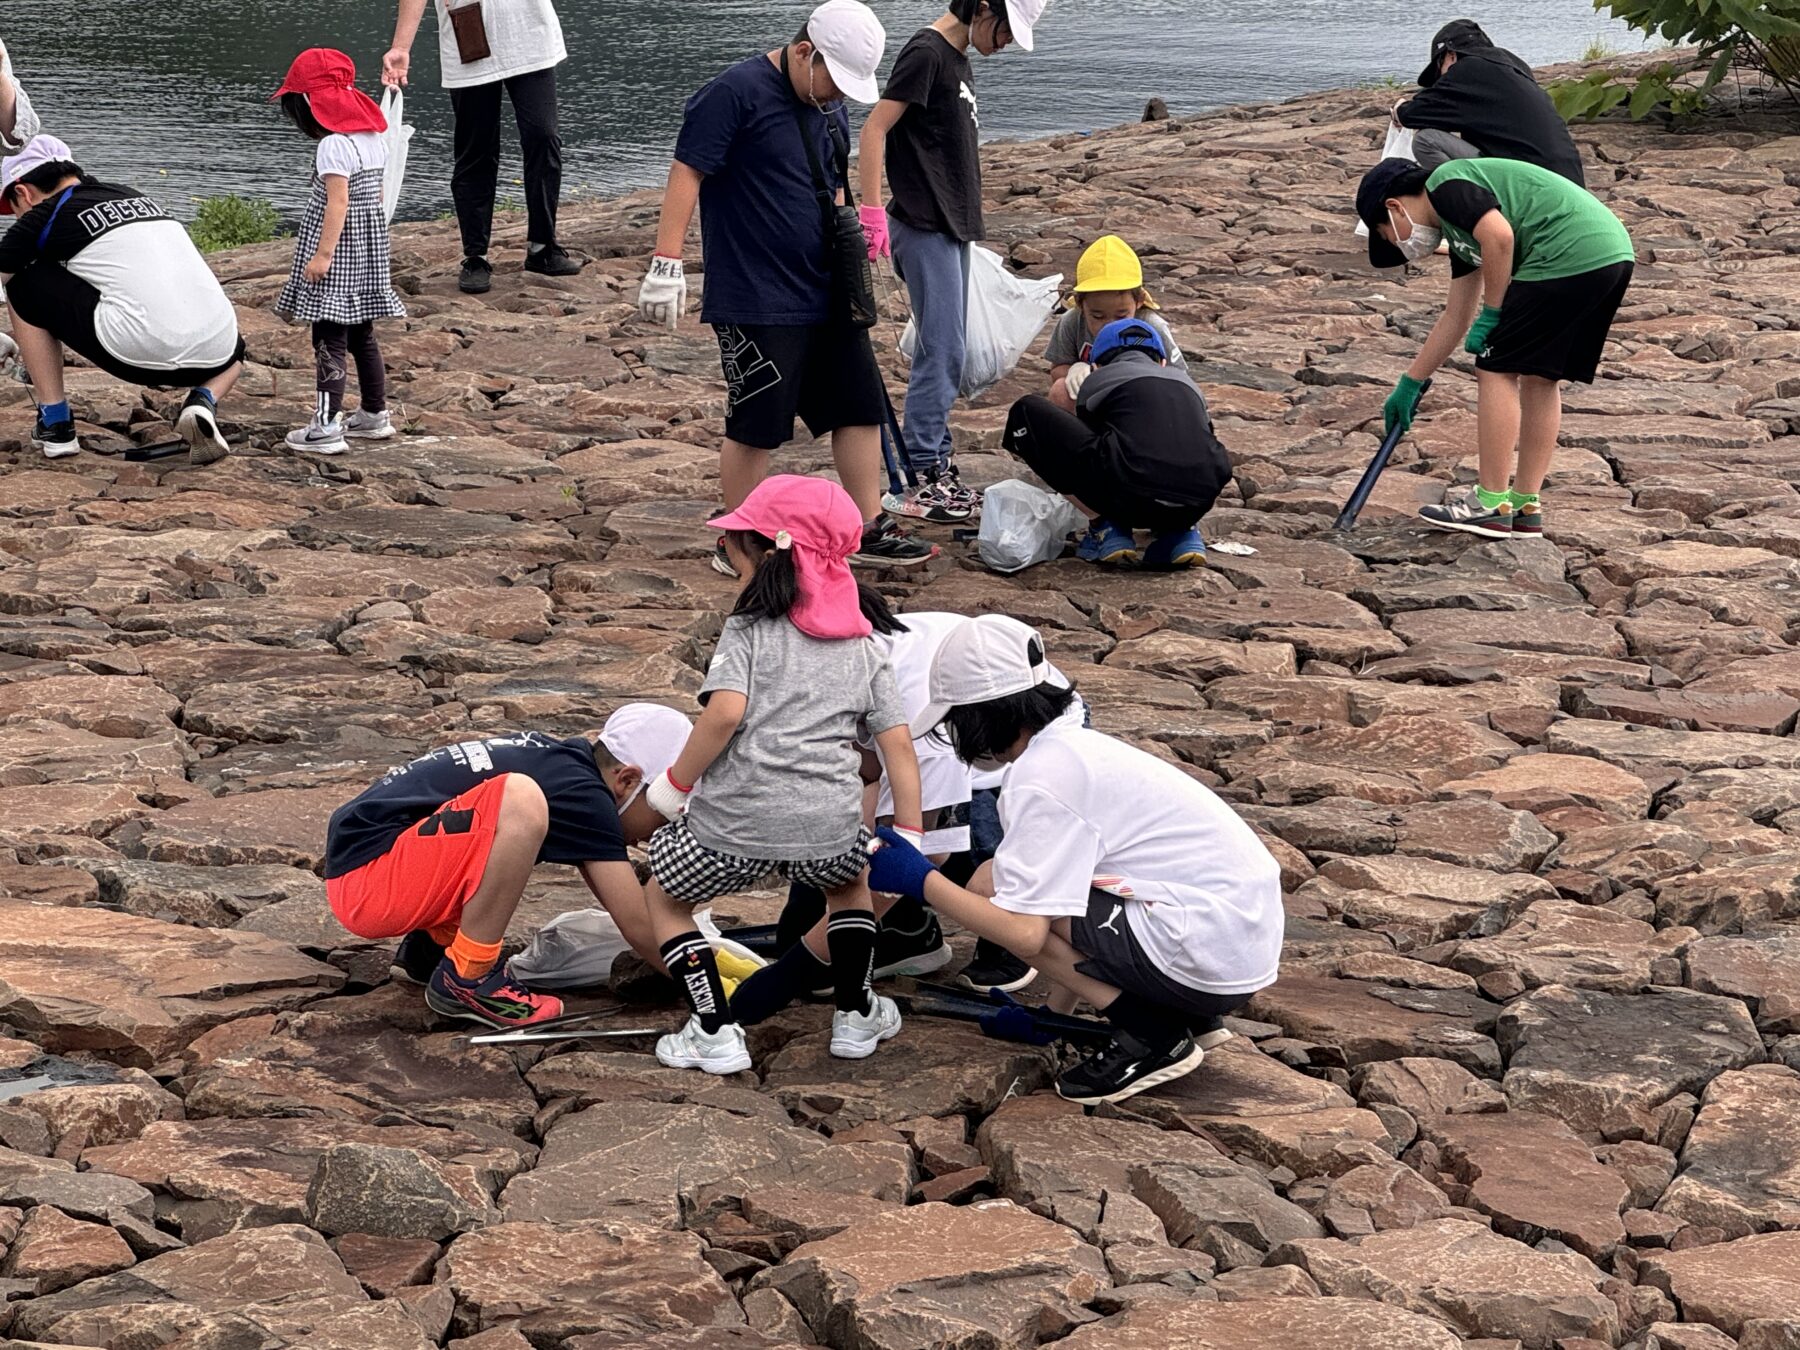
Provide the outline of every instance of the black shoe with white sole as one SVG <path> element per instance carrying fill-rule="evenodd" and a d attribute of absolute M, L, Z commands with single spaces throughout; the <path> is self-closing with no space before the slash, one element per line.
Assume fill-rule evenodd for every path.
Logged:
<path fill-rule="evenodd" d="M 1198 1067 L 1204 1058 L 1204 1052 L 1191 1036 L 1184 1035 L 1174 1042 L 1157 1047 L 1144 1042 L 1129 1032 L 1116 1028 L 1110 1045 L 1062 1074 L 1055 1083 L 1059 1096 L 1085 1106 L 1116 1102 L 1188 1074 Z"/>
<path fill-rule="evenodd" d="M 213 399 L 204 391 L 195 388 L 188 396 L 178 415 L 176 426 L 177 433 L 189 446 L 189 464 L 206 465 L 225 458 L 231 451 L 219 427 Z"/>
<path fill-rule="evenodd" d="M 980 993 L 989 993 L 996 990 L 1009 993 L 1025 988 L 1036 979 L 1037 971 L 1023 960 L 1001 946 L 986 939 L 978 941 L 974 958 L 957 977 L 960 983 Z"/>
<path fill-rule="evenodd" d="M 859 550 L 848 559 L 852 565 L 870 567 L 914 567 L 928 562 L 938 554 L 937 547 L 905 533 L 890 519 L 879 517 L 876 521 L 866 525 Z"/>
<path fill-rule="evenodd" d="M 392 964 L 411 983 L 427 986 L 447 951 L 424 930 L 414 930 L 404 937 L 397 948 Z"/>
<path fill-rule="evenodd" d="M 60 458 L 77 454 L 81 449 L 73 418 L 65 418 L 55 422 L 47 422 L 40 411 L 37 415 L 32 436 L 32 444 L 44 453 L 46 458 Z"/>

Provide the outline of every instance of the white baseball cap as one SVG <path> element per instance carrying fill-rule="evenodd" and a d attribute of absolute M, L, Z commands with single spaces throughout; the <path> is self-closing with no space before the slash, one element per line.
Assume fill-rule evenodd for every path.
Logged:
<path fill-rule="evenodd" d="M 947 636 L 935 654 L 928 675 L 928 704 L 909 725 L 913 739 L 925 737 L 941 724 L 952 708 L 982 703 L 1030 690 L 1051 680 L 1051 668 L 1038 633 L 1031 626 L 1004 614 L 985 614 L 969 619 Z"/>
<path fill-rule="evenodd" d="M 873 104 L 879 100 L 879 85 L 875 75 L 885 51 L 886 31 L 874 12 L 859 0 L 826 0 L 812 12 L 807 24 L 808 37 L 825 62 L 833 81 L 847 97 L 863 104 Z"/>
<path fill-rule="evenodd" d="M 667 772 L 679 756 L 692 730 L 692 725 L 686 715 L 665 706 L 640 702 L 623 705 L 609 717 L 600 734 L 600 741 L 619 763 L 639 767 L 647 783 Z"/>
<path fill-rule="evenodd" d="M 73 161 L 73 152 L 62 140 L 47 134 L 40 134 L 31 138 L 18 153 L 0 160 L 0 198 L 4 198 L 22 177 L 45 164 Z M 12 214 L 11 205 L 0 201 L 0 214 Z"/>
<path fill-rule="evenodd" d="M 1014 39 L 1023 50 L 1029 52 L 1034 50 L 1034 27 L 1041 18 L 1047 6 L 1048 0 L 1004 0 L 1008 27 Z"/>

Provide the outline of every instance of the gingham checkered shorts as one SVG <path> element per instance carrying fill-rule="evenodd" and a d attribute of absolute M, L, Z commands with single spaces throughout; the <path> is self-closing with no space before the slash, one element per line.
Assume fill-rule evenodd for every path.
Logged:
<path fill-rule="evenodd" d="M 743 857 L 706 848 L 695 839 L 684 817 L 659 829 L 649 843 L 649 862 L 654 878 L 672 898 L 688 904 L 701 904 L 723 895 L 751 888 L 777 870 L 786 879 L 830 891 L 852 884 L 869 864 L 869 847 L 873 837 L 867 828 L 860 829 L 856 846 L 843 854 L 820 860 L 776 861 Z"/>

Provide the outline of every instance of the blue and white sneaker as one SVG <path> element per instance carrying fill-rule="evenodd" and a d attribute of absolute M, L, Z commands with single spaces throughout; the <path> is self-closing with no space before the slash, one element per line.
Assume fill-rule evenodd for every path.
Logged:
<path fill-rule="evenodd" d="M 1146 567 L 1160 569 L 1193 568 L 1206 565 L 1207 546 L 1197 527 L 1185 530 L 1157 536 L 1144 552 L 1143 560 Z"/>
<path fill-rule="evenodd" d="M 1093 522 L 1088 531 L 1078 544 L 1077 555 L 1083 561 L 1102 564 L 1136 563 L 1139 555 L 1134 535 L 1103 519 Z"/>

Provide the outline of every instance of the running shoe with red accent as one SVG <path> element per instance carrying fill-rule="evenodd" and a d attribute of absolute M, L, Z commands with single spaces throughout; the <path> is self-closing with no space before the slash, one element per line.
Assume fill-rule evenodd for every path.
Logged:
<path fill-rule="evenodd" d="M 425 995 L 427 1005 L 440 1015 L 473 1021 L 499 1029 L 524 1027 L 561 1016 L 565 1010 L 562 1000 L 553 996 L 530 992 L 512 974 L 509 963 L 501 963 L 486 975 L 473 980 L 465 980 L 458 975 L 453 963 L 446 957 L 433 973 Z"/>

